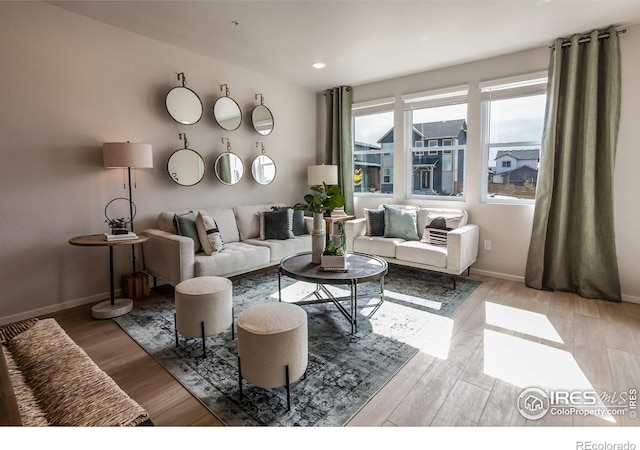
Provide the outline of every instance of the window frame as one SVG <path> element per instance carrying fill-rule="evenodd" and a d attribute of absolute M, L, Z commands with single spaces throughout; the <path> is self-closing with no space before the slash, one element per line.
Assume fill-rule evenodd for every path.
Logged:
<path fill-rule="evenodd" d="M 417 194 L 413 192 L 413 155 L 418 151 L 427 149 L 427 155 L 437 155 L 443 152 L 443 148 L 439 143 L 439 139 L 429 139 L 426 146 L 418 150 L 412 146 L 413 111 L 428 108 L 434 108 L 460 104 L 466 104 L 467 113 L 464 119 L 468 125 L 469 105 L 469 85 L 465 84 L 441 89 L 432 90 L 418 93 L 403 95 L 401 99 L 403 103 L 404 114 L 403 119 L 405 136 L 403 148 L 405 187 L 405 199 L 410 199 L 465 202 L 467 190 L 463 188 L 461 196 L 429 194 Z M 454 159 L 454 151 L 464 150 L 462 162 L 463 166 L 462 185 L 466 183 L 468 143 L 464 145 L 455 145 L 447 146 L 447 151 L 451 152 L 452 163 Z M 433 183 L 433 172 L 431 168 L 431 183 Z M 451 173 L 458 170 L 452 168 Z"/>
<path fill-rule="evenodd" d="M 536 72 L 517 76 L 486 81 L 479 83 L 481 99 L 481 170 L 479 194 L 481 203 L 515 205 L 535 205 L 535 199 L 512 198 L 508 199 L 497 199 L 489 197 L 488 193 L 489 157 L 490 148 L 500 147 L 509 148 L 516 146 L 538 146 L 542 152 L 542 134 L 539 141 L 496 143 L 490 143 L 490 104 L 492 100 L 501 100 L 547 94 L 547 72 Z"/>
<path fill-rule="evenodd" d="M 394 117 L 392 121 L 394 128 L 395 124 L 395 107 L 396 97 L 387 97 L 374 100 L 356 103 L 352 104 L 352 128 L 353 142 L 355 145 L 355 119 L 358 117 L 391 112 Z M 383 184 L 384 176 L 384 171 L 391 169 L 391 174 L 390 178 L 393 185 L 393 191 L 389 193 L 375 192 L 377 193 L 363 192 L 354 192 L 354 197 L 365 197 L 370 198 L 374 197 L 383 198 L 392 198 L 397 187 L 394 181 L 395 160 L 394 155 L 397 150 L 394 133 L 394 141 L 391 150 L 387 144 L 382 144 L 380 150 L 375 150 L 370 152 L 371 155 L 380 154 L 381 158 L 390 157 L 394 160 L 394 166 L 390 168 L 381 167 L 380 179 Z M 354 146 L 352 151 L 354 159 L 356 155 Z"/>

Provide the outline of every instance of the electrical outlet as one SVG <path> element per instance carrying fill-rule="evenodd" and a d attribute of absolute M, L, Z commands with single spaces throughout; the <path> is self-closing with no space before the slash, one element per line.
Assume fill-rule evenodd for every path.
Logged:
<path fill-rule="evenodd" d="M 492 249 L 492 244 L 490 240 L 484 240 L 484 250 L 489 251 Z"/>

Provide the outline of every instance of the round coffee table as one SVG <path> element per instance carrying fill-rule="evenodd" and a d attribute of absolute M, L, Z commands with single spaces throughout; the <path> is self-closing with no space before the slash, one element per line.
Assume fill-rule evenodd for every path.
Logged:
<path fill-rule="evenodd" d="M 311 262 L 311 252 L 302 252 L 283 258 L 280 263 L 278 276 L 279 286 L 279 300 L 282 301 L 281 294 L 281 277 L 284 275 L 299 281 L 311 282 L 316 284 L 316 290 L 293 304 L 304 305 L 332 302 L 350 323 L 352 333 L 357 333 L 357 320 L 356 309 L 358 296 L 357 287 L 359 283 L 374 281 L 380 281 L 379 301 L 369 316 L 373 315 L 382 304 L 384 300 L 384 277 L 388 271 L 388 265 L 385 260 L 377 256 L 355 252 L 347 252 L 347 271 L 325 271 L 320 265 Z M 335 297 L 324 285 L 348 285 L 350 289 L 350 295 L 345 297 Z M 349 307 L 345 308 L 342 304 L 345 300 L 349 302 Z"/>
<path fill-rule="evenodd" d="M 133 300 L 123 298 L 115 299 L 114 277 L 113 258 L 113 247 L 116 246 L 141 244 L 149 239 L 145 236 L 138 235 L 137 238 L 131 239 L 111 241 L 107 241 L 104 234 L 94 234 L 92 235 L 78 236 L 69 240 L 70 245 L 83 246 L 109 246 L 110 286 L 110 300 L 96 304 L 92 308 L 92 316 L 97 319 L 105 319 L 117 317 L 126 314 L 133 309 Z"/>

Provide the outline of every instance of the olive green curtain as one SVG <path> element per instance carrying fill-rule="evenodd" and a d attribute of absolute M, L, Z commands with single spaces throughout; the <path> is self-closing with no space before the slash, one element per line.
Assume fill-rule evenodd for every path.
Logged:
<path fill-rule="evenodd" d="M 326 115 L 325 164 L 337 165 L 339 186 L 345 199 L 344 209 L 347 214 L 354 214 L 353 175 L 353 149 L 352 126 L 352 88 L 347 85 L 325 90 Z"/>
<path fill-rule="evenodd" d="M 551 52 L 547 98 L 540 165 L 532 232 L 525 277 L 526 284 L 534 288 L 574 292 L 583 297 L 620 301 L 621 297 L 614 228 L 614 167 L 619 124 L 621 89 L 619 38 L 614 27 L 607 29 L 608 38 L 598 37 L 604 32 L 596 30 L 590 33 L 588 43 L 578 43 L 583 36 L 573 36 L 569 42 L 557 39 Z"/>

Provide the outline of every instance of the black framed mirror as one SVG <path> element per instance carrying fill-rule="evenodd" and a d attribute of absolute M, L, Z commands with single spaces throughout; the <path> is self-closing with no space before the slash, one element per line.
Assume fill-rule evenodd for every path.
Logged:
<path fill-rule="evenodd" d="M 251 172 L 255 181 L 262 185 L 268 185 L 275 179 L 277 170 L 275 163 L 270 157 L 265 154 L 266 151 L 263 142 L 256 142 L 256 147 L 261 147 L 261 154 L 254 159 L 251 165 Z"/>
<path fill-rule="evenodd" d="M 206 166 L 205 162 L 199 153 L 192 149 L 188 148 L 188 142 L 185 134 L 180 133 L 179 136 L 182 139 L 184 135 L 185 147 L 174 151 L 167 162 L 167 170 L 173 181 L 182 186 L 192 186 L 197 184 L 204 178 Z"/>
<path fill-rule="evenodd" d="M 259 155 L 253 160 L 251 168 L 252 175 L 256 182 L 262 185 L 267 185 L 271 183 L 275 179 L 276 175 L 276 167 L 275 163 L 269 156 L 265 155 Z"/>
<path fill-rule="evenodd" d="M 186 79 L 183 73 L 178 73 L 178 80 L 182 82 L 182 86 L 177 86 L 171 89 L 167 94 L 165 100 L 166 109 L 172 119 L 181 124 L 186 125 L 192 125 L 196 123 L 201 119 L 203 112 L 203 105 L 198 95 L 192 90 L 186 87 Z"/>
<path fill-rule="evenodd" d="M 229 97 L 229 90 L 225 84 L 221 86 L 221 91 L 224 87 L 226 96 L 218 98 L 214 103 L 213 110 L 213 115 L 216 122 L 222 129 L 229 131 L 233 131 L 239 128 L 242 121 L 242 112 L 240 107 L 236 101 Z"/>
<path fill-rule="evenodd" d="M 259 134 L 264 136 L 268 135 L 273 131 L 274 125 L 274 120 L 273 115 L 269 109 L 264 104 L 264 99 L 262 94 L 256 94 L 255 97 L 257 99 L 259 95 L 261 104 L 253 108 L 251 115 L 252 125 L 255 131 Z"/>
<path fill-rule="evenodd" d="M 243 178 L 244 172 L 244 164 L 238 155 L 237 155 L 231 151 L 231 145 L 228 138 L 222 138 L 222 142 L 227 141 L 227 150 L 224 154 L 219 155 L 215 162 L 214 171 L 219 181 L 226 185 L 233 185 L 238 183 Z"/>

